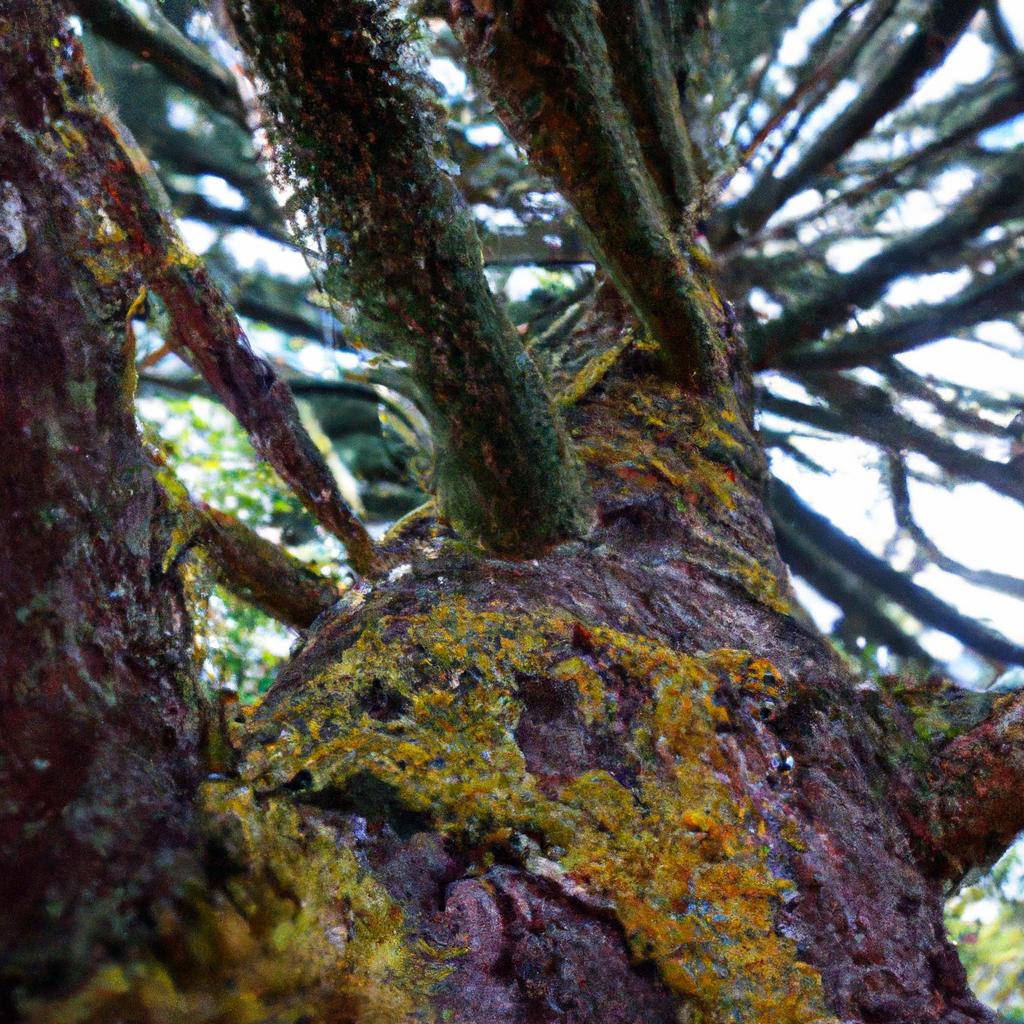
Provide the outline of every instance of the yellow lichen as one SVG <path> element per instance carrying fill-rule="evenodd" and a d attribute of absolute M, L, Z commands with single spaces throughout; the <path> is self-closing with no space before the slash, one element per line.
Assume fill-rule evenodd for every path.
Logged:
<path fill-rule="evenodd" d="M 250 788 L 225 781 L 204 785 L 199 816 L 208 833 L 226 848 L 235 870 L 219 888 L 196 878 L 183 899 L 153 908 L 158 937 L 150 949 L 121 964 L 106 964 L 77 992 L 61 1002 L 30 1007 L 31 1024 L 112 1024 L 126 1020 L 156 1024 L 256 1024 L 310 1021 L 397 1024 L 419 1020 L 429 989 L 444 977 L 446 952 L 409 940 L 400 908 L 327 828 L 301 820 L 299 813 L 283 799 L 256 801 Z"/>
<path fill-rule="evenodd" d="M 713 698 L 723 675 L 747 670 L 752 659 L 731 650 L 693 658 L 611 629 L 587 628 L 584 656 L 572 651 L 573 621 L 558 617 L 472 612 L 460 601 L 438 605 L 430 614 L 380 621 L 307 687 L 306 695 L 280 712 L 281 734 L 251 754 L 243 772 L 253 785 L 273 788 L 307 771 L 314 787 L 338 791 L 367 774 L 389 787 L 404 808 L 427 815 L 432 825 L 460 841 L 485 847 L 519 833 L 535 841 L 570 879 L 614 907 L 635 958 L 655 961 L 666 983 L 707 1022 L 777 1021 L 804 1024 L 827 1019 L 817 973 L 797 960 L 793 943 L 775 933 L 774 912 L 779 891 L 788 884 L 774 876 L 767 863 L 762 822 L 729 783 L 716 729 L 728 716 Z M 631 750 L 640 769 L 635 786 L 627 787 L 604 770 L 588 770 L 552 794 L 532 776 L 514 735 L 522 709 L 516 680 L 523 675 L 568 678 L 577 684 L 581 714 L 593 721 L 608 717 L 611 678 L 625 678 L 648 695 L 634 717 Z M 358 709 L 358 699 L 373 686 L 402 696 L 406 711 L 384 722 Z M 752 685 L 772 689 L 774 676 L 763 667 Z M 318 722 L 320 742 L 313 740 L 312 720 Z"/>

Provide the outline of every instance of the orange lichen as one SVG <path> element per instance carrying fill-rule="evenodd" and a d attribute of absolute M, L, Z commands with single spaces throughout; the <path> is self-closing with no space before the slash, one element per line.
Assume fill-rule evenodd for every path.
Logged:
<path fill-rule="evenodd" d="M 313 788 L 338 792 L 367 774 L 387 786 L 404 808 L 426 815 L 431 824 L 457 841 L 486 848 L 520 834 L 541 845 L 545 863 L 614 908 L 635 958 L 654 960 L 669 987 L 706 1022 L 775 1020 L 803 1024 L 827 1019 L 816 972 L 796 959 L 794 944 L 774 931 L 774 907 L 784 882 L 767 865 L 762 823 L 731 782 L 715 729 L 729 717 L 714 698 L 723 676 L 753 670 L 753 685 L 774 691 L 776 674 L 741 652 L 725 651 L 694 657 L 609 629 L 588 626 L 586 655 L 572 651 L 575 622 L 557 615 L 513 615 L 472 611 L 456 600 L 410 618 L 380 620 L 276 717 L 281 734 L 251 752 L 242 772 L 254 787 L 273 789 L 306 772 Z M 640 774 L 628 788 L 605 770 L 589 769 L 552 792 L 533 777 L 514 734 L 524 708 L 516 682 L 524 676 L 553 676 L 576 684 L 581 715 L 590 723 L 614 718 L 614 679 L 624 679 L 647 695 L 634 717 L 629 747 Z M 384 722 L 359 707 L 371 688 L 401 697 L 405 712 Z"/>

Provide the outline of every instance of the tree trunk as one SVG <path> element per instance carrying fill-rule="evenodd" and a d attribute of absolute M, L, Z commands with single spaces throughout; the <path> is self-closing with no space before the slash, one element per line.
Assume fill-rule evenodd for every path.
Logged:
<path fill-rule="evenodd" d="M 971 789 L 971 718 L 952 720 L 942 691 L 855 683 L 823 638 L 796 613 L 765 508 L 766 464 L 745 412 L 668 380 L 610 286 L 602 290 L 554 378 L 561 385 L 568 432 L 585 466 L 595 517 L 588 534 L 527 561 L 492 558 L 426 515 L 410 521 L 383 550 L 390 573 L 357 586 L 312 625 L 266 701 L 223 724 L 230 753 L 203 782 L 204 714 L 195 693 L 182 588 L 163 503 L 132 423 L 128 316 L 143 283 L 125 230 L 135 215 L 119 207 L 126 170 L 81 96 L 89 82 L 51 72 L 73 40 L 56 22 L 17 36 L 18 57 L 0 68 L 4 434 L 10 446 L 5 462 L 3 749 L 3 980 L 9 1012 L 37 1021 L 448 1021 L 472 1024 L 723 1022 L 964 1022 L 996 1019 L 973 999 L 942 924 L 943 885 L 992 854 L 1017 826 L 1011 778 L 989 790 Z M 710 288 L 698 293 L 704 317 L 732 345 L 731 317 Z M 957 736 L 965 758 L 947 786 L 934 774 L 946 741 Z M 967 833 L 955 827 L 967 793 L 988 811 Z"/>
<path fill-rule="evenodd" d="M 127 172 L 96 109 L 85 102 L 93 87 L 82 65 L 63 60 L 67 73 L 58 79 L 52 69 L 77 44 L 41 9 L 31 34 L 10 17 L 20 5 L 0 2 L 4 58 L 0 65 L 0 434 L 3 438 L 3 514 L 0 518 L 0 905 L 0 945 L 5 951 L 0 1004 L 12 1016 L 11 990 L 78 979 L 111 949 L 137 936 L 144 909 L 169 880 L 159 852 L 191 844 L 191 793 L 201 773 L 200 744 L 205 714 L 195 682 L 190 625 L 181 578 L 168 564 L 174 522 L 143 453 L 134 418 L 134 357 L 130 320 L 145 293 L 128 227 L 133 193 L 123 187 Z"/>

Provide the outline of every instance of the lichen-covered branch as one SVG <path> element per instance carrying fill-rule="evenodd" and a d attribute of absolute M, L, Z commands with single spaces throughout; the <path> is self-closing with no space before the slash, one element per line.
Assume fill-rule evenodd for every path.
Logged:
<path fill-rule="evenodd" d="M 113 279 L 129 265 L 138 266 L 146 283 L 162 298 L 171 316 L 168 344 L 191 359 L 214 391 L 247 430 L 258 453 L 272 465 L 310 511 L 346 545 L 353 568 L 360 573 L 375 572 L 381 567 L 369 536 L 343 500 L 333 477 L 299 420 L 292 396 L 268 362 L 255 354 L 231 310 L 199 261 L 184 248 L 167 210 L 166 197 L 146 159 L 123 130 L 99 104 L 90 76 L 89 89 L 78 102 L 75 115 L 90 132 L 103 134 L 109 153 L 103 201 L 109 204 L 108 227 L 93 254 L 83 253 L 102 277 Z M 134 378 L 125 385 L 134 389 Z"/>
<path fill-rule="evenodd" d="M 151 283 L 171 312 L 170 344 L 187 355 L 214 391 L 245 428 L 258 454 L 271 464 L 315 517 L 344 544 L 353 568 L 362 575 L 378 572 L 382 564 L 364 527 L 342 498 L 338 485 L 300 419 L 289 389 L 266 361 L 254 353 L 233 314 L 201 266 L 183 267 L 172 264 Z"/>
<path fill-rule="evenodd" d="M 209 557 L 219 582 L 238 597 L 254 605 L 282 623 L 298 629 L 306 629 L 322 613 L 336 602 L 340 595 L 336 587 L 277 545 L 265 539 L 234 517 L 205 504 L 197 507 L 204 521 L 195 541 Z"/>
<path fill-rule="evenodd" d="M 444 512 L 465 532 L 502 552 L 531 555 L 581 529 L 581 492 L 575 464 L 542 379 L 487 286 L 472 216 L 442 165 L 441 132 L 426 82 L 412 64 L 409 29 L 384 1 L 278 3 L 267 0 L 238 0 L 233 6 L 241 38 L 256 71 L 266 83 L 273 128 L 285 162 L 324 230 L 329 252 L 366 318 L 384 326 L 392 338 L 404 340 L 414 374 L 430 404 L 428 413 L 438 437 L 439 494 Z"/>
<path fill-rule="evenodd" d="M 717 339 L 702 310 L 700 258 L 688 248 L 695 202 L 688 141 L 657 23 L 646 2 L 622 5 L 585 0 L 558 0 L 552 3 L 476 3 L 467 0 L 453 5 L 453 22 L 509 133 L 529 150 L 533 162 L 553 178 L 583 219 L 600 259 L 662 349 L 670 368 L 688 384 L 709 385 L 716 376 Z"/>
<path fill-rule="evenodd" d="M 630 118 L 647 168 L 667 206 L 671 224 L 675 227 L 686 226 L 700 186 L 695 165 L 696 158 L 681 108 L 681 99 L 673 66 L 667 11 L 660 18 L 652 0 L 598 0 L 599 16 L 617 91 Z"/>

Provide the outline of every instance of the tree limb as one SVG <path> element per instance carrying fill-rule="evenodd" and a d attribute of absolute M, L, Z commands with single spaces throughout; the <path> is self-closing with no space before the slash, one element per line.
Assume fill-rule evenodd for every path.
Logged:
<path fill-rule="evenodd" d="M 910 537 L 925 556 L 942 570 L 958 576 L 971 583 L 1024 600 L 1024 579 L 995 571 L 973 569 L 944 554 L 913 518 L 906 467 L 900 452 L 889 452 L 888 457 L 888 484 L 897 525 Z"/>
<path fill-rule="evenodd" d="M 834 526 L 823 516 L 807 507 L 788 486 L 776 479 L 772 482 L 770 500 L 773 518 L 781 521 L 813 542 L 839 564 L 903 607 L 923 623 L 955 637 L 980 654 L 1007 663 L 1024 664 L 1024 649 L 962 614 L 893 568 Z"/>
<path fill-rule="evenodd" d="M 98 35 L 160 68 L 170 80 L 247 129 L 246 112 L 234 78 L 204 50 L 186 37 L 161 12 L 157 4 L 150 4 L 145 14 L 137 6 L 123 0 L 75 0 L 74 7 Z"/>
<path fill-rule="evenodd" d="M 861 3 L 853 2 L 843 7 L 826 30 L 815 43 L 797 77 L 797 83 L 788 96 L 763 123 L 742 155 L 741 165 L 747 165 L 756 152 L 775 129 L 781 125 L 788 114 L 799 106 L 810 93 L 810 98 L 803 104 L 798 124 L 802 126 L 811 112 L 817 108 L 858 57 L 864 47 L 894 10 L 899 0 L 880 0 L 871 10 L 851 38 L 846 40 L 831 56 L 828 51 L 835 36 Z M 776 166 L 778 159 L 788 146 L 783 144 L 771 166 Z"/>
<path fill-rule="evenodd" d="M 329 580 L 317 574 L 282 548 L 268 541 L 235 518 L 206 504 L 197 505 L 203 523 L 195 540 L 208 556 L 219 582 L 239 598 L 257 607 L 273 618 L 296 629 L 307 629 L 316 618 L 339 599 L 341 593 Z"/>
<path fill-rule="evenodd" d="M 1024 111 L 1024 91 L 1018 82 L 1001 80 L 994 92 L 978 111 L 962 123 L 928 144 L 884 165 L 884 169 L 875 173 L 871 168 L 865 167 L 863 173 L 870 174 L 868 178 L 836 195 L 804 217 L 795 219 L 763 232 L 760 237 L 774 239 L 795 236 L 800 225 L 821 219 L 840 207 L 851 208 L 876 197 L 881 190 L 896 187 L 900 177 L 910 170 L 921 171 L 931 167 L 936 160 L 962 144 L 976 138 L 981 132 L 1010 120 Z M 860 173 L 856 168 L 849 169 L 859 177 Z"/>
<path fill-rule="evenodd" d="M 858 366 L 876 366 L 887 358 L 988 320 L 993 320 L 1019 307 L 1021 293 L 1024 288 L 1024 260 L 976 281 L 944 304 L 921 303 L 904 312 L 890 314 L 877 325 L 867 326 L 812 347 L 795 347 L 782 352 L 774 364 L 779 367 L 805 370 L 846 369 Z"/>
<path fill-rule="evenodd" d="M 473 220 L 449 176 L 443 170 L 443 134 L 430 98 L 430 86 L 406 62 L 410 31 L 383 1 L 276 3 L 265 0 L 237 0 L 232 6 L 242 43 L 265 83 L 283 158 L 309 208 L 316 210 L 333 270 L 354 295 L 363 316 L 406 345 L 413 371 L 429 404 L 427 413 L 438 436 L 438 475 L 442 510 L 464 530 L 494 549 L 512 554 L 533 554 L 581 529 L 581 486 L 571 451 L 540 375 L 487 286 Z"/>
<path fill-rule="evenodd" d="M 710 236 L 717 247 L 723 248 L 759 230 L 787 200 L 805 187 L 819 173 L 842 156 L 858 141 L 867 135 L 882 117 L 899 106 L 911 93 L 921 77 L 943 61 L 980 6 L 980 0 L 932 0 L 929 11 L 920 21 L 918 28 L 900 47 L 893 60 L 809 146 L 790 171 L 781 177 L 762 177 L 747 195 L 723 213 L 712 226 Z"/>
<path fill-rule="evenodd" d="M 907 632 L 887 614 L 882 606 L 882 594 L 853 572 L 831 558 L 828 550 L 812 542 L 808 535 L 781 515 L 772 517 L 780 552 L 793 573 L 802 577 L 824 597 L 840 607 L 853 632 L 864 631 L 872 640 L 885 645 L 893 654 L 927 665 L 934 661 Z"/>
<path fill-rule="evenodd" d="M 849 387 L 847 394 L 850 402 L 837 409 L 781 398 L 766 391 L 759 393 L 759 405 L 767 411 L 838 434 L 859 437 L 887 449 L 895 448 L 914 451 L 924 455 L 950 476 L 957 479 L 984 483 L 999 493 L 1024 502 L 1024 480 L 1009 464 L 999 463 L 962 448 L 896 413 L 887 395 L 879 389 L 860 385 L 851 386 L 849 381 L 830 380 L 835 393 L 842 387 Z"/>
<path fill-rule="evenodd" d="M 749 339 L 753 363 L 760 369 L 773 365 L 782 352 L 817 340 L 825 332 L 846 320 L 854 308 L 866 309 L 878 300 L 889 283 L 905 273 L 924 271 L 948 264 L 962 252 L 962 246 L 987 228 L 1024 211 L 1024 164 L 1015 153 L 1001 159 L 998 171 L 992 178 L 958 201 L 957 206 L 936 223 L 916 233 L 899 239 L 849 273 L 830 275 L 827 287 L 803 302 L 793 306 L 779 317 L 752 330 Z"/>
<path fill-rule="evenodd" d="M 113 240 L 105 260 L 112 264 L 107 273 L 115 273 L 122 261 L 133 261 L 168 308 L 172 328 L 166 340 L 178 353 L 186 352 L 218 396 L 246 429 L 257 452 L 271 464 L 317 519 L 346 545 L 353 568 L 360 573 L 376 572 L 382 567 L 368 534 L 344 502 L 331 473 L 300 422 L 291 394 L 267 361 L 254 354 L 233 313 L 197 258 L 187 251 L 173 226 L 167 198 L 146 158 L 119 124 L 99 109 L 93 96 L 80 111 L 107 140 L 119 158 L 109 164 L 108 199 L 112 213 L 118 218 L 124 241 Z"/>
<path fill-rule="evenodd" d="M 1020 799 L 1024 783 L 1024 693 L 1020 692 L 998 698 L 991 713 L 983 722 L 947 743 L 935 756 L 926 773 L 927 793 L 920 811 L 921 822 L 917 830 L 924 846 L 924 857 L 936 876 L 956 884 L 971 868 L 987 869 L 1006 849 L 1024 828 L 1024 800 Z"/>
<path fill-rule="evenodd" d="M 1003 16 L 997 0 L 985 0 L 984 4 L 985 10 L 996 44 L 1009 61 L 1015 75 L 1019 81 L 1024 82 L 1024 52 L 1017 46 L 1012 33 Z"/>
<path fill-rule="evenodd" d="M 707 386 L 715 376 L 717 340 L 701 309 L 695 269 L 679 235 L 678 209 L 691 206 L 695 197 L 682 195 L 686 174 L 664 171 L 665 162 L 676 168 L 689 146 L 673 86 L 661 71 L 651 73 L 644 92 L 623 85 L 640 76 L 642 67 L 663 67 L 654 19 L 646 1 L 636 4 L 566 0 L 544 4 L 482 3 L 463 0 L 453 7 L 453 22 L 509 133 L 529 151 L 536 165 L 554 178 L 587 227 L 596 254 L 658 342 L 673 371 L 687 381 Z"/>

